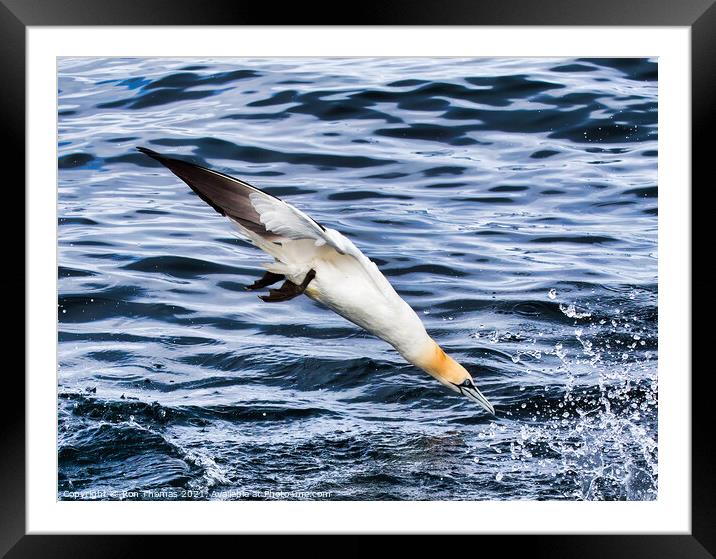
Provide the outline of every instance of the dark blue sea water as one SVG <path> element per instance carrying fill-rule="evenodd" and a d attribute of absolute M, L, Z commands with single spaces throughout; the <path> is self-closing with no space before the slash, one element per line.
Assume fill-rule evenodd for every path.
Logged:
<path fill-rule="evenodd" d="M 657 497 L 657 67 L 655 59 L 201 59 L 64 58 L 59 60 L 58 499 L 193 499 L 512 500 L 651 500 Z M 240 177 L 288 201 L 351 238 L 379 267 L 424 321 L 432 336 L 467 367 L 498 412 L 495 419 L 404 361 L 390 347 L 304 297 L 269 305 L 241 288 L 261 276 L 267 257 L 233 235 L 229 224 L 162 166 L 134 150 L 137 145 L 182 157 Z"/>

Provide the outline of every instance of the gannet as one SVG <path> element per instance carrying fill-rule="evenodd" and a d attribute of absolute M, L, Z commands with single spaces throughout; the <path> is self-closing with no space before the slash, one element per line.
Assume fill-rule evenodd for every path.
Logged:
<path fill-rule="evenodd" d="M 240 235 L 275 259 L 265 266 L 266 274 L 245 289 L 256 290 L 284 281 L 278 289 L 269 289 L 269 294 L 258 296 L 265 302 L 287 301 L 303 293 L 344 318 L 390 344 L 406 360 L 429 374 L 450 390 L 466 396 L 494 415 L 494 408 L 477 387 L 466 369 L 446 353 L 428 334 L 418 315 L 397 293 L 375 264 L 360 251 L 347 237 L 335 230 L 322 225 L 294 206 L 239 179 L 198 165 L 165 156 L 147 148 L 139 147 L 139 151 L 160 162 L 182 180 L 205 202 L 220 214 L 228 218 Z"/>

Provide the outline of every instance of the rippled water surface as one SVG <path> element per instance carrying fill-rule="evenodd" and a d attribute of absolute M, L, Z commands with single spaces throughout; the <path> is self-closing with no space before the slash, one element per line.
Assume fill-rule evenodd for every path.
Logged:
<path fill-rule="evenodd" d="M 642 59 L 66 59 L 59 59 L 59 247 L 58 498 L 229 499 L 611 499 L 652 500 L 657 494 L 657 63 Z M 469 369 L 498 412 L 495 418 L 403 361 L 392 348 L 304 297 L 269 306 L 242 288 L 261 276 L 267 257 L 232 234 L 229 224 L 165 169 L 134 149 L 141 145 L 236 175 L 288 201 L 350 237 L 378 266 L 424 321 L 431 335 Z"/>

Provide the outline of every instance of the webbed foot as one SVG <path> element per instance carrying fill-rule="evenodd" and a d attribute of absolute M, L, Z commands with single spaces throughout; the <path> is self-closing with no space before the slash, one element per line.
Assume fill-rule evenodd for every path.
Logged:
<path fill-rule="evenodd" d="M 315 277 L 316 273 L 312 268 L 306 275 L 303 281 L 299 286 L 289 281 L 285 281 L 281 287 L 277 289 L 273 289 L 269 290 L 269 295 L 264 295 L 258 297 L 265 302 L 277 302 L 286 301 L 294 298 L 303 293 L 306 288 Z"/>
<path fill-rule="evenodd" d="M 260 289 L 276 283 L 281 280 L 285 280 L 285 276 L 281 274 L 277 274 L 269 271 L 267 271 L 262 277 L 249 286 L 245 286 L 245 289 L 249 291 Z"/>

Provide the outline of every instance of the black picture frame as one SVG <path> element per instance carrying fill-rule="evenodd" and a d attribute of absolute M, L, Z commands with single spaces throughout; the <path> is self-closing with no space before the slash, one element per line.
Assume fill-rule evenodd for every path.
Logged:
<path fill-rule="evenodd" d="M 357 3 L 251 3 L 239 0 L 198 3 L 188 0 L 0 0 L 0 56 L 3 78 L 0 82 L 0 97 L 6 143 L 4 150 L 4 188 L 6 217 L 25 205 L 20 184 L 24 184 L 24 165 L 25 149 L 25 55 L 26 26 L 101 25 L 300 25 L 490 25 L 687 26 L 692 30 L 692 184 L 713 183 L 713 171 L 707 175 L 711 115 L 716 105 L 716 0 L 598 0 L 414 0 L 409 2 L 363 0 Z M 483 553 L 534 556 L 596 558 L 704 558 L 716 556 L 715 460 L 716 440 L 710 428 L 713 423 L 709 366 L 692 373 L 692 506 L 690 535 L 584 535 L 478 536 L 479 541 L 461 539 L 472 553 Z M 132 557 L 160 549 L 164 555 L 180 550 L 182 555 L 209 553 L 215 544 L 205 537 L 41 535 L 25 535 L 25 421 L 25 382 L 17 367 L 5 367 L 0 446 L 0 554 L 10 558 L 31 557 Z M 3 280 L 6 295 L 24 280 L 24 271 Z M 292 542 L 274 539 L 271 543 L 271 551 L 288 550 Z M 375 549 L 374 542 L 352 544 L 354 551 Z M 14 194 L 17 198 L 8 204 L 7 194 Z"/>

